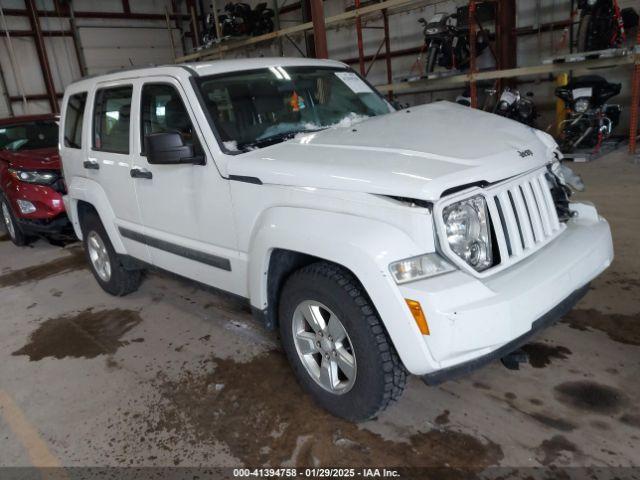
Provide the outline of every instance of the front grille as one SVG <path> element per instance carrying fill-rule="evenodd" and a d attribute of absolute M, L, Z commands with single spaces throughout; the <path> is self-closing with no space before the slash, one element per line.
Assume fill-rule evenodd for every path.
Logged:
<path fill-rule="evenodd" d="M 493 246 L 499 250 L 499 265 L 505 267 L 518 261 L 544 246 L 561 233 L 566 226 L 559 221 L 555 206 L 545 174 L 547 169 L 542 169 L 505 184 L 498 185 L 489 189 L 485 193 L 497 245 Z"/>

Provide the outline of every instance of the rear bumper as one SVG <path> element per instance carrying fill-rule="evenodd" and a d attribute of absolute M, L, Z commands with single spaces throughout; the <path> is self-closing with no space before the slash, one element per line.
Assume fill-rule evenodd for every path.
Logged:
<path fill-rule="evenodd" d="M 472 360 L 425 375 L 421 377 L 424 382 L 429 385 L 434 385 L 463 376 L 511 353 L 527 343 L 538 333 L 545 328 L 551 325 L 571 310 L 588 291 L 589 285 L 585 286 L 575 291 L 543 316 L 534 321 L 530 330 L 524 334 L 490 353 Z"/>

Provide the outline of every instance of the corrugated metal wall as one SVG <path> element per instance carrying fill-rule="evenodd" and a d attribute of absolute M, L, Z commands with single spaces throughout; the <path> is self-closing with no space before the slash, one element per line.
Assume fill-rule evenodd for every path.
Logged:
<path fill-rule="evenodd" d="M 173 63 L 174 54 L 171 48 L 171 42 L 165 20 L 135 20 L 76 18 L 79 38 L 89 75 L 139 65 Z M 4 30 L 31 30 L 27 16 L 5 15 L 4 22 L 0 22 L 0 65 L 4 74 L 7 92 L 3 91 L 0 82 L 0 118 L 9 116 L 7 95 L 14 97 L 44 94 L 46 91 L 33 36 L 12 36 L 8 40 Z M 72 37 L 54 37 L 44 36 L 44 40 L 56 92 L 62 93 L 66 85 L 82 76 Z M 122 12 L 122 0 L 73 0 L 74 11 Z M 13 115 L 45 113 L 50 111 L 48 99 L 23 101 L 12 101 Z M 165 14 L 165 2 L 158 0 L 130 0 L 131 13 Z M 70 31 L 69 19 L 50 15 L 40 15 L 42 31 Z M 0 0 L 2 10 L 26 9 L 25 0 Z M 52 0 L 35 0 L 36 8 L 43 11 L 56 11 Z M 178 56 L 182 54 L 181 43 L 178 32 L 172 23 L 172 32 Z"/>

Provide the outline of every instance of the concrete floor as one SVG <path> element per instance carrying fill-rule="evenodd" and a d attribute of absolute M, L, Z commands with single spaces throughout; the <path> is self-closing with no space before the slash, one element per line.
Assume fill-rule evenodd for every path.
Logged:
<path fill-rule="evenodd" d="M 637 250 L 640 231 L 640 165 L 631 164 L 628 155 L 618 152 L 589 164 L 575 164 L 575 169 L 583 175 L 589 191 L 579 196 L 593 200 L 613 226 L 617 259 L 573 312 L 527 347 L 532 361 L 516 372 L 507 370 L 497 362 L 461 380 L 433 388 L 412 377 L 402 400 L 375 420 L 358 427 L 332 417 L 315 407 L 297 386 L 277 346 L 277 339 L 254 322 L 245 307 L 167 275 L 150 274 L 138 292 L 124 298 L 113 298 L 102 292 L 87 269 L 76 245 L 59 248 L 40 240 L 30 248 L 17 249 L 8 241 L 0 242 L 0 465 L 124 466 L 356 465 L 455 466 L 481 470 L 488 466 L 640 466 L 640 262 Z"/>

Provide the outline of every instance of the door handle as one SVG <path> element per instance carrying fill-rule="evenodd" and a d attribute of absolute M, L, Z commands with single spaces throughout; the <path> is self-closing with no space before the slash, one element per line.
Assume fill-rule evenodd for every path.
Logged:
<path fill-rule="evenodd" d="M 87 169 L 99 170 L 100 166 L 98 162 L 95 160 L 85 160 L 83 163 L 84 168 Z"/>
<path fill-rule="evenodd" d="M 130 170 L 130 176 L 134 178 L 138 178 L 151 179 L 153 178 L 153 173 L 145 169 L 135 168 L 134 168 Z"/>

